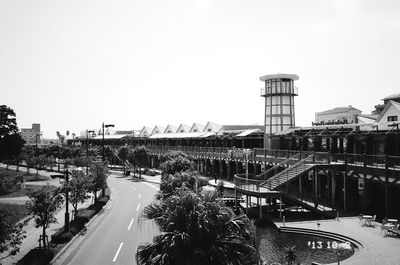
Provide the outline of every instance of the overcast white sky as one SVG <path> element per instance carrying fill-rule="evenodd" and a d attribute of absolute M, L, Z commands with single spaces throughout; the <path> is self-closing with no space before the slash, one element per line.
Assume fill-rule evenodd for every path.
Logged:
<path fill-rule="evenodd" d="M 352 105 L 369 114 L 383 97 L 400 92 L 400 1 L 364 0 L 178 0 L 109 0 L 65 1 L 43 0 L 0 0 L 0 104 L 6 104 L 16 111 L 19 128 L 30 127 L 32 123 L 40 123 L 45 137 L 55 138 L 56 131 L 78 133 L 89 128 L 99 128 L 102 122 L 117 124 L 115 129 L 138 129 L 148 126 L 199 122 L 203 124 L 210 120 L 220 124 L 263 124 L 263 100 L 260 96 L 260 76 L 279 72 L 298 74 L 301 79 L 295 83 L 300 92 L 295 102 L 297 125 L 310 125 L 316 112 L 339 106 Z"/>

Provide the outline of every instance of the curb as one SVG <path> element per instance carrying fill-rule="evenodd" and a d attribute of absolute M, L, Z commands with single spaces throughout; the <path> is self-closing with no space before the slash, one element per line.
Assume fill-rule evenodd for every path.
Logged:
<path fill-rule="evenodd" d="M 81 234 L 79 233 L 77 233 L 59 252 L 56 255 L 49 263 L 50 265 L 56 264 L 57 260 L 65 253 L 72 244 L 76 242 Z M 93 222 L 99 218 L 99 213 L 104 210 L 111 200 L 111 194 L 109 198 L 109 199 L 105 205 L 103 207 L 96 215 L 91 218 L 87 224 L 85 224 L 84 228 L 86 228 L 92 224 Z"/>

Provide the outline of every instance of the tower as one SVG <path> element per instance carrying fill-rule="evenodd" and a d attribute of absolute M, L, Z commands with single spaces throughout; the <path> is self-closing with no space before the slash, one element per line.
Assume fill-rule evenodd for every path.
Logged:
<path fill-rule="evenodd" d="M 294 96 L 298 95 L 297 89 L 294 85 L 294 81 L 299 79 L 298 75 L 290 74 L 273 74 L 271 75 L 267 75 L 260 77 L 260 81 L 265 82 L 265 87 L 261 89 L 261 96 L 265 98 L 265 110 L 264 123 L 265 127 L 264 142 L 264 148 L 272 148 L 271 140 L 270 136 L 285 129 L 295 126 Z"/>

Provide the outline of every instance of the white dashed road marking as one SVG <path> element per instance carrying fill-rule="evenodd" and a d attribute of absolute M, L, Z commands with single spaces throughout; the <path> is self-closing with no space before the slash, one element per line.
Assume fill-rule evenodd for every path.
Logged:
<path fill-rule="evenodd" d="M 142 183 L 145 184 L 155 189 L 157 189 L 157 187 L 151 184 L 144 182 Z"/>
<path fill-rule="evenodd" d="M 128 227 L 128 229 L 129 231 L 133 223 L 134 219 L 135 218 L 132 218 L 130 223 Z"/>
<path fill-rule="evenodd" d="M 119 253 L 123 245 L 123 242 L 121 242 L 119 247 L 113 259 L 113 261 L 114 263 L 117 259 Z"/>
<path fill-rule="evenodd" d="M 136 211 L 138 211 L 140 207 L 140 202 L 137 207 Z"/>

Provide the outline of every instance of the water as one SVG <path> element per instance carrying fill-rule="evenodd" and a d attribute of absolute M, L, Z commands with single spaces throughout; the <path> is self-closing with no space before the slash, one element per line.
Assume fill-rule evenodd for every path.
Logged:
<path fill-rule="evenodd" d="M 323 264 L 338 262 L 338 257 L 342 260 L 347 258 L 354 254 L 354 248 L 347 250 L 339 250 L 335 248 L 338 242 L 330 239 L 314 236 L 303 235 L 287 233 L 281 233 L 274 227 L 257 227 L 256 229 L 257 237 L 259 241 L 259 245 L 260 255 L 267 265 L 288 264 L 285 260 L 285 247 L 287 254 L 287 249 L 292 247 L 299 263 L 296 262 L 291 264 L 311 264 L 311 262 L 315 262 Z"/>

